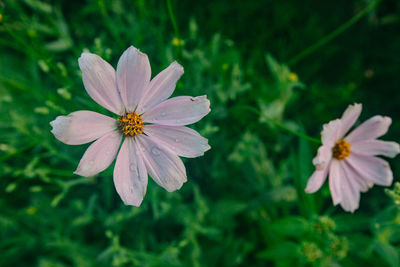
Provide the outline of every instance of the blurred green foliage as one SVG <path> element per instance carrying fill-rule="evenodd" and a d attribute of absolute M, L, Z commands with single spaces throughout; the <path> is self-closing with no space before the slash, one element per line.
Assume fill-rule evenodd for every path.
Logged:
<path fill-rule="evenodd" d="M 281 266 L 400 266 L 400 230 L 399 183 L 392 189 L 375 188 L 362 196 L 360 209 L 351 215 L 332 205 L 327 186 L 314 195 L 304 194 L 304 187 L 313 170 L 311 161 L 319 145 L 289 134 L 283 128 L 318 137 L 322 124 L 339 116 L 349 103 L 360 102 L 364 104 L 363 120 L 374 113 L 392 116 L 395 121 L 386 139 L 400 141 L 400 115 L 398 108 L 400 81 L 400 38 L 398 31 L 400 20 L 400 1 L 384 0 L 344 33 L 291 66 L 285 64 L 356 14 L 372 1 L 367 0 L 345 1 L 227 1 L 170 1 L 176 25 L 174 29 L 166 2 L 153 0 L 123 1 L 90 0 L 80 1 L 1 0 L 0 7 L 0 266 L 264 266 L 268 265 Z M 140 208 L 124 206 L 112 184 L 112 167 L 92 178 L 77 177 L 72 174 L 87 146 L 68 146 L 57 141 L 50 132 L 49 122 L 59 115 L 85 109 L 111 114 L 92 101 L 83 88 L 77 59 L 83 50 L 96 53 L 116 66 L 117 59 L 130 44 L 148 54 L 154 76 L 176 58 L 184 67 L 186 72 L 177 85 L 176 95 L 207 95 L 212 104 L 212 112 L 194 127 L 209 139 L 212 149 L 201 158 L 185 160 L 189 180 L 179 192 L 170 193 L 150 182 L 144 202 Z M 390 160 L 396 178 L 400 170 L 399 160 Z"/>

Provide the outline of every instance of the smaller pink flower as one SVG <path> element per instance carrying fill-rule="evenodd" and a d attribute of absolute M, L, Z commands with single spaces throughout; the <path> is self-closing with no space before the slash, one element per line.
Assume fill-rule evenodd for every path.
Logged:
<path fill-rule="evenodd" d="M 386 133 L 391 123 L 391 118 L 379 116 L 375 116 L 361 124 L 353 130 L 346 136 L 345 135 L 355 123 L 361 113 L 362 107 L 361 103 L 348 106 L 341 119 L 337 119 L 323 125 L 323 129 L 321 133 L 322 145 L 318 150 L 317 156 L 312 160 L 316 170 L 310 178 L 305 189 L 306 193 L 314 193 L 321 187 L 329 174 L 329 186 L 334 206 L 340 204 L 345 211 L 354 212 L 359 206 L 360 192 L 365 192 L 375 184 L 389 187 L 392 183 L 393 175 L 389 165 L 386 161 L 375 156 L 380 155 L 394 158 L 400 151 L 400 146 L 395 142 L 382 141 L 376 139 Z"/>
<path fill-rule="evenodd" d="M 147 55 L 131 46 L 120 57 L 116 70 L 99 56 L 89 53 L 83 53 L 78 60 L 85 88 L 90 97 L 100 105 L 117 115 L 116 119 L 95 112 L 83 110 L 74 112 L 66 116 L 59 116 L 49 124 L 53 127 L 52 132 L 57 139 L 66 144 L 73 145 L 78 145 L 94 141 L 88 148 L 80 161 L 78 168 L 74 173 L 83 176 L 92 176 L 104 170 L 116 159 L 113 176 L 116 190 L 126 205 L 140 206 L 146 192 L 149 173 L 155 182 L 170 192 L 179 189 L 187 179 L 185 167 L 179 156 L 191 158 L 203 155 L 205 151 L 209 150 L 208 140 L 194 130 L 184 126 L 198 121 L 210 112 L 210 103 L 206 96 L 193 97 L 189 96 L 181 96 L 168 99 L 172 94 L 178 80 L 184 72 L 182 66 L 176 62 L 171 63 L 168 67 L 152 79 L 150 65 Z"/>

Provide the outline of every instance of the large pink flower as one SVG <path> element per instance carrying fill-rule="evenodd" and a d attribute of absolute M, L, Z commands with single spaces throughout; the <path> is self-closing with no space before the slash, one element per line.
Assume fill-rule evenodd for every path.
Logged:
<path fill-rule="evenodd" d="M 400 152 L 400 148 L 398 144 L 394 142 L 381 141 L 376 139 L 386 133 L 391 123 L 391 117 L 374 116 L 357 127 L 346 136 L 345 135 L 355 123 L 359 116 L 362 108 L 361 104 L 355 104 L 348 107 L 344 113 L 341 119 L 334 120 L 324 125 L 321 133 L 322 145 L 318 150 L 317 156 L 313 160 L 316 170 L 310 178 L 305 190 L 308 193 L 314 193 L 320 188 L 329 174 L 329 186 L 334 205 L 340 204 L 344 210 L 354 212 L 359 206 L 360 192 L 365 192 L 375 184 L 386 186 L 392 185 L 393 175 L 389 165 L 386 161 L 375 156 L 381 155 L 393 158 Z"/>
<path fill-rule="evenodd" d="M 125 137 L 116 160 L 114 171 L 114 183 L 118 193 L 125 204 L 139 206 L 143 199 L 147 188 L 148 174 L 153 178 L 155 182 L 170 192 L 181 188 L 182 184 L 187 180 L 185 167 L 178 156 L 189 157 L 197 157 L 203 155 L 210 147 L 207 140 L 194 130 L 184 126 L 198 121 L 210 112 L 210 104 L 206 96 L 193 97 L 189 96 L 181 96 L 168 99 L 175 89 L 176 83 L 183 73 L 183 67 L 175 61 L 168 67 L 151 80 L 151 69 L 147 55 L 131 46 L 123 54 L 119 60 L 116 70 L 99 56 L 89 53 L 83 53 L 79 59 L 79 65 L 82 71 L 83 82 L 86 90 L 93 100 L 105 108 L 120 116 L 116 119 L 91 111 L 77 111 L 65 116 L 60 116 L 50 123 L 53 128 L 52 132 L 57 139 L 66 144 L 73 145 L 78 145 L 94 141 L 88 148 L 84 154 L 75 173 L 82 176 L 92 176 L 106 169 L 112 162 L 116 156 L 122 140 Z"/>

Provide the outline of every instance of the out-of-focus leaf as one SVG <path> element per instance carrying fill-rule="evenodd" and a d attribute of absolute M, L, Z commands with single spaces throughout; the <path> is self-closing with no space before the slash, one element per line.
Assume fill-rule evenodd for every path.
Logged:
<path fill-rule="evenodd" d="M 292 259 L 296 258 L 297 254 L 298 246 L 296 243 L 292 242 L 283 242 L 273 247 L 268 248 L 262 251 L 257 254 L 257 257 L 265 259 L 272 259 L 276 261 L 284 261 L 284 262 L 292 260 Z"/>
<path fill-rule="evenodd" d="M 380 255 L 381 259 L 385 261 L 388 265 L 392 267 L 396 267 L 400 265 L 399 252 L 400 254 L 399 250 L 389 244 L 386 244 L 376 240 L 374 244 L 375 244 L 375 251 Z"/>
<path fill-rule="evenodd" d="M 275 221 L 270 224 L 272 231 L 279 235 L 290 237 L 299 237 L 303 235 L 308 231 L 310 230 L 310 226 L 309 224 L 304 218 L 300 217 L 296 217 L 292 216 L 293 217 L 287 217 Z"/>

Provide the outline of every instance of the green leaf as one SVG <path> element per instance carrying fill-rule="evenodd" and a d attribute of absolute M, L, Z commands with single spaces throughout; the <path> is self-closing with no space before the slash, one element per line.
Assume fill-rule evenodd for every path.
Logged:
<path fill-rule="evenodd" d="M 392 245 L 380 242 L 381 241 L 376 240 L 374 244 L 375 244 L 375 250 L 388 265 L 392 267 L 396 267 L 400 266 L 399 251 L 399 250 L 392 246 Z"/>

